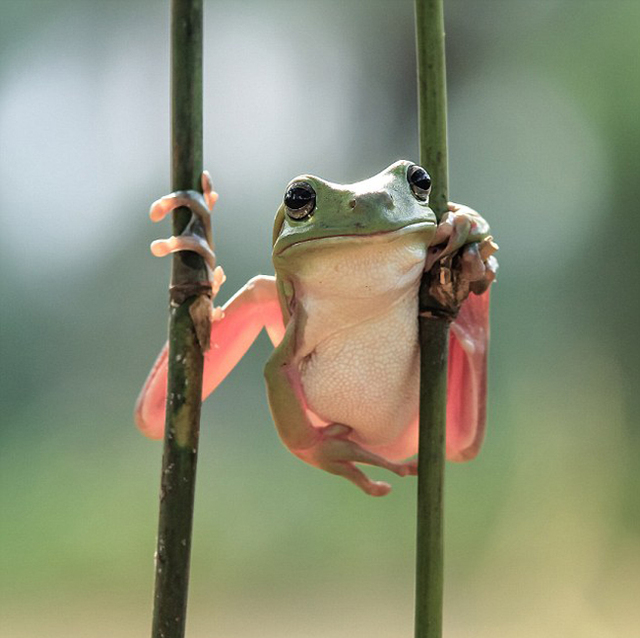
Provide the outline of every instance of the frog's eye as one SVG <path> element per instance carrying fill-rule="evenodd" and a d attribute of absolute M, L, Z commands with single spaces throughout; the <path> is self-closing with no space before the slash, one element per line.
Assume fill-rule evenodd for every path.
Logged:
<path fill-rule="evenodd" d="M 286 211 L 288 216 L 295 220 L 301 220 L 311 215 L 315 207 L 316 198 L 316 194 L 311 185 L 306 182 L 296 182 L 289 187 L 284 198 L 284 203 L 286 207 Z"/>
<path fill-rule="evenodd" d="M 407 179 L 410 185 L 412 191 L 416 198 L 422 201 L 427 201 L 431 187 L 431 179 L 428 173 L 421 167 L 417 165 L 411 165 L 407 172 Z"/>

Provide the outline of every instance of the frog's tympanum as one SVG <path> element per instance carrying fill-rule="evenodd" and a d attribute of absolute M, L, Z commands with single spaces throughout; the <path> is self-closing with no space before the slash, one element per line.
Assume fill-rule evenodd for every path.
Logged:
<path fill-rule="evenodd" d="M 419 356 L 418 329 L 418 292 L 423 272 L 447 255 L 457 253 L 471 283 L 471 292 L 452 324 L 449 357 L 446 449 L 449 460 L 462 461 L 475 457 L 481 444 L 485 425 L 489 292 L 498 265 L 494 257 L 477 247 L 488 236 L 489 226 L 479 214 L 467 207 L 452 203 L 439 223 L 428 204 L 431 181 L 425 169 L 406 161 L 398 161 L 376 176 L 354 184 L 338 185 L 307 174 L 296 178 L 287 187 L 273 227 L 273 255 L 276 277 L 256 276 L 228 301 L 211 327 L 210 349 L 205 354 L 203 399 L 215 390 L 265 328 L 275 348 L 264 370 L 271 413 L 282 441 L 296 456 L 314 466 L 349 479 L 367 493 L 378 497 L 391 491 L 387 483 L 370 480 L 356 464 L 379 466 L 403 476 L 417 473 L 418 430 Z M 165 346 L 146 381 L 136 407 L 136 422 L 145 435 L 156 439 L 163 435 L 167 378 L 167 350 Z M 165 197 L 163 213 L 187 202 L 183 191 L 179 198 Z M 194 201 L 203 197 L 193 193 Z"/>

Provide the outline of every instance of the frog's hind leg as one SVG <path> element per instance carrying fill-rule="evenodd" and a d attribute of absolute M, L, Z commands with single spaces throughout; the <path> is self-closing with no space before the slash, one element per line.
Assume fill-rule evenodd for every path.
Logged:
<path fill-rule="evenodd" d="M 203 381 L 203 399 L 213 392 L 235 366 L 254 341 L 262 329 L 266 329 L 273 343 L 277 345 L 285 332 L 276 290 L 275 278 L 266 276 L 259 276 L 252 279 L 223 306 L 219 318 L 212 323 L 210 341 L 210 349 L 205 353 Z M 140 430 L 151 438 L 162 438 L 164 428 L 168 365 L 168 346 L 165 344 L 144 385 L 137 401 L 135 411 L 135 420 Z"/>
<path fill-rule="evenodd" d="M 296 456 L 313 466 L 348 479 L 368 494 L 375 496 L 384 496 L 392 489 L 387 483 L 370 480 L 354 463 L 361 463 L 381 467 L 402 476 L 417 474 L 417 462 L 394 463 L 364 448 L 350 438 L 354 430 L 345 424 L 333 423 L 323 427 L 315 427 L 308 415 L 308 409 L 298 374 L 300 357 L 298 350 L 299 331 L 306 321 L 304 310 L 299 304 L 294 310 L 294 316 L 288 324 L 282 341 L 275 349 L 265 368 L 270 409 L 279 434 L 283 442 Z"/>

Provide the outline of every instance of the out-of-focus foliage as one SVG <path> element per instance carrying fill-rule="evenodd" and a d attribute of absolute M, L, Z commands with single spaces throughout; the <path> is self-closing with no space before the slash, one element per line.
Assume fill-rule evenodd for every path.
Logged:
<path fill-rule="evenodd" d="M 484 211 L 501 246 L 499 280 L 494 290 L 490 425 L 485 449 L 475 463 L 447 468 L 446 636 L 594 638 L 635 635 L 639 625 L 640 521 L 638 318 L 640 155 L 640 75 L 635 71 L 640 31 L 640 4 L 633 1 L 542 0 L 530 2 L 446 0 L 450 129 L 451 197 Z M 168 8 L 159 2 L 4 1 L 0 10 L 0 306 L 2 370 L 0 473 L 1 637 L 143 636 L 149 626 L 160 448 L 135 432 L 130 417 L 136 393 L 165 335 L 168 263 L 151 258 L 147 244 L 168 231 L 148 222 L 145 208 L 168 189 Z M 189 636 L 411 636 L 413 619 L 414 483 L 393 478 L 394 491 L 387 499 L 368 499 L 346 482 L 309 468 L 282 449 L 269 419 L 260 370 L 270 347 L 263 338 L 204 408 L 192 571 Z M 219 260 L 229 276 L 218 300 L 224 300 L 253 274 L 270 271 L 270 225 L 285 185 L 296 173 L 311 172 L 342 182 L 368 177 L 400 157 L 417 157 L 412 0 L 271 1 L 206 3 L 206 162 L 220 194 L 214 221 Z"/>

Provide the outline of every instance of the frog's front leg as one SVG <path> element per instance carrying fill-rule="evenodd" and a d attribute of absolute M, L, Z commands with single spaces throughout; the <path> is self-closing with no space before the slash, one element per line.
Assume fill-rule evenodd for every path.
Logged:
<path fill-rule="evenodd" d="M 394 463 L 368 451 L 350 439 L 352 429 L 347 425 L 334 423 L 324 427 L 314 427 L 307 415 L 306 404 L 298 373 L 300 358 L 297 352 L 298 332 L 305 323 L 301 308 L 297 308 L 287 326 L 283 340 L 274 351 L 265 368 L 265 375 L 270 408 L 279 434 L 285 445 L 298 457 L 311 465 L 348 479 L 372 496 L 384 496 L 392 489 L 388 483 L 369 479 L 354 463 L 361 463 L 381 467 L 403 476 L 417 474 L 417 463 L 413 461 L 402 463 Z"/>
<path fill-rule="evenodd" d="M 447 428 L 446 437 L 447 459 L 458 461 L 469 460 L 477 454 L 483 438 L 486 420 L 487 358 L 489 335 L 489 287 L 495 278 L 498 263 L 493 254 L 498 248 L 489 234 L 489 224 L 477 212 L 466 206 L 450 203 L 448 212 L 442 217 L 428 251 L 425 269 L 429 270 L 444 257 L 434 294 L 445 307 L 458 314 L 451 326 L 447 398 Z"/>
<path fill-rule="evenodd" d="M 211 346 L 204 356 L 204 366 L 202 396 L 203 400 L 216 389 L 219 384 L 231 371 L 249 348 L 264 327 L 275 346 L 282 340 L 284 329 L 274 278 L 267 276 L 256 276 L 235 294 L 220 310 L 219 315 L 211 326 L 210 342 Z M 137 401 L 135 411 L 135 420 L 141 431 L 150 438 L 161 438 L 164 430 L 168 366 L 168 344 L 165 344 L 144 385 Z"/>

